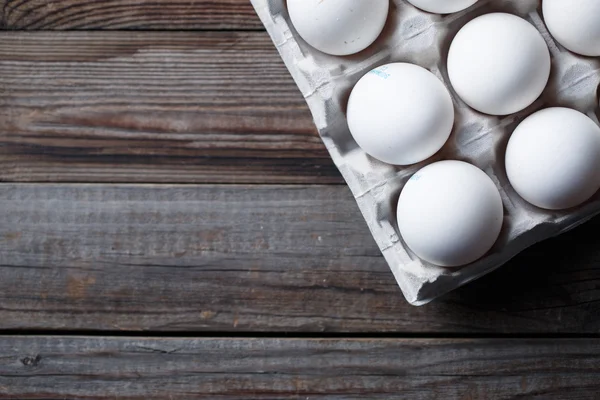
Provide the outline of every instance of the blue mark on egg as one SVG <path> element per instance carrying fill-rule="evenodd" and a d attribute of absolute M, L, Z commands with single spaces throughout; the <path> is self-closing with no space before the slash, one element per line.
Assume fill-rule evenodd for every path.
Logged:
<path fill-rule="evenodd" d="M 387 66 L 381 66 L 370 71 L 369 73 L 372 74 L 376 75 L 384 79 L 388 79 L 391 75 L 384 71 L 387 71 L 389 67 Z"/>

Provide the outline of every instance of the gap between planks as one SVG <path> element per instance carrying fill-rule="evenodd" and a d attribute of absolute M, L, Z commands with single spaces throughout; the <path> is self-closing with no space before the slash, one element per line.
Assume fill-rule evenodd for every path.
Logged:
<path fill-rule="evenodd" d="M 73 338 L 89 337 L 94 338 L 114 338 L 118 339 L 137 338 L 180 339 L 197 339 L 201 340 L 222 339 L 242 340 L 251 339 L 324 340 L 441 340 L 447 339 L 452 340 L 543 340 L 554 339 L 558 340 L 569 339 L 600 339 L 600 333 L 509 333 L 494 333 L 412 332 L 351 332 L 347 333 L 341 332 L 250 332 L 242 332 L 182 331 L 127 331 L 105 330 L 66 330 L 56 329 L 36 330 L 0 329 L 0 339 L 13 337 L 34 338 L 38 337 Z"/>

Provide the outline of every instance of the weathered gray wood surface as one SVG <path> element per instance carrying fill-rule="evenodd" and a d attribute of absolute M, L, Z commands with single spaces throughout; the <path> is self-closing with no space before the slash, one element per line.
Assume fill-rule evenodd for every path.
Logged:
<path fill-rule="evenodd" d="M 217 32 L 207 33 L 143 32 L 72 32 L 36 33 L 0 32 L 0 181 L 61 182 L 244 183 L 343 183 L 319 137 L 305 102 L 265 32 Z"/>
<path fill-rule="evenodd" d="M 62 337 L 7 337 L 0 341 L 0 399 L 17 395 L 21 398 L 156 399 L 208 398 L 213 399 L 401 399 L 422 400 L 441 399 L 543 399 L 586 400 L 595 399 L 600 391 L 600 343 L 598 339 L 562 340 L 542 339 L 538 340 L 482 339 L 463 340 L 423 339 L 402 340 L 384 339 L 338 340 L 256 339 L 165 339 Z"/>
<path fill-rule="evenodd" d="M 235 29 L 239 30 L 256 29 L 263 29 L 248 0 L 0 0 L 0 29 L 52 30 L 121 29 L 158 30 L 176 30 Z"/>
<path fill-rule="evenodd" d="M 247 331 L 451 333 L 598 333 L 600 329 L 600 262 L 598 252 L 599 219 L 570 233 L 537 246 L 493 274 L 421 309 L 407 305 L 368 231 L 348 189 L 343 186 L 225 186 L 1 184 L 0 191 L 0 329 L 196 331 L 240 332 Z"/>
<path fill-rule="evenodd" d="M 600 391 L 600 264 L 598 219 L 570 233 L 535 246 L 498 271 L 420 309 L 407 305 L 374 243 L 353 200 L 320 141 L 303 100 L 247 0 L 0 0 L 0 41 L 0 183 L 0 244 L 0 398 L 164 399 L 169 398 L 252 399 L 595 399 Z M 151 336 L 174 332 L 186 336 L 278 333 L 331 335 L 333 339 L 225 338 L 131 338 L 135 330 Z M 477 336 L 481 339 L 343 339 L 346 334 L 408 337 Z M 483 337 L 526 334 L 532 339 L 483 339 Z M 564 334 L 595 339 L 549 339 Z M 41 30 L 73 30 L 69 32 L 13 32 Z M 140 31 L 108 32 L 117 29 Z"/>

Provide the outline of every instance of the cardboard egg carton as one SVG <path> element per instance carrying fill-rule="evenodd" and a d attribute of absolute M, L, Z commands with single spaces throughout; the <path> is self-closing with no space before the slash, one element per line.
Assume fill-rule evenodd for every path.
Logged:
<path fill-rule="evenodd" d="M 422 305 L 466 283 L 493 271 L 523 250 L 535 243 L 567 231 L 600 213 L 600 192 L 580 207 L 564 211 L 549 211 L 534 207 L 518 196 L 508 183 L 504 166 L 504 156 L 509 137 L 519 122 L 536 111 L 553 106 L 574 108 L 586 114 L 598 123 L 598 88 L 600 84 L 600 58 L 584 58 L 569 52 L 553 40 L 543 21 L 540 0 L 481 0 L 468 10 L 444 16 L 423 12 L 402 0 L 392 0 L 387 25 L 377 41 L 367 49 L 353 56 L 337 57 L 324 54 L 307 45 L 295 31 L 288 17 L 285 0 L 251 0 L 255 8 L 308 104 L 323 141 L 350 188 L 378 245 L 408 302 L 414 305 Z M 476 165 L 489 175 L 499 189 L 505 208 L 504 224 L 498 241 L 485 257 L 464 267 L 451 269 L 435 266 L 421 260 L 403 243 L 396 222 L 396 205 L 403 186 L 414 173 L 427 164 L 446 159 L 462 160 Z M 373 159 L 357 146 L 348 129 L 345 112 L 349 95 L 356 82 L 372 68 L 392 62 L 407 62 L 419 65 L 431 71 L 445 83 L 453 97 L 455 108 L 455 125 L 451 137 L 440 152 L 421 163 L 409 166 L 392 166 Z M 520 16 L 534 25 L 546 40 L 552 56 L 552 71 L 549 83 L 540 99 L 522 112 L 504 117 L 484 115 L 468 107 L 452 90 L 445 67 L 448 50 L 455 35 L 468 21 L 489 12 L 505 12 Z"/>

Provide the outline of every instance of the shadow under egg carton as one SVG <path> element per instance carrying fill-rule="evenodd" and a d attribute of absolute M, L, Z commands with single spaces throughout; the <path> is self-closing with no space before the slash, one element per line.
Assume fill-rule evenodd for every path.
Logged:
<path fill-rule="evenodd" d="M 544 25 L 540 0 L 481 0 L 472 7 L 462 12 L 443 16 L 424 12 L 401 0 L 393 0 L 387 22 L 382 34 L 368 49 L 354 55 L 341 57 L 327 55 L 308 46 L 295 31 L 287 14 L 285 0 L 251 0 L 255 8 L 308 104 L 320 134 L 335 163 L 346 180 L 374 237 L 408 302 L 414 305 L 422 305 L 462 285 L 494 270 L 523 250 L 537 242 L 567 231 L 600 213 L 600 192 L 580 207 L 564 211 L 547 211 L 532 206 L 519 197 L 509 185 L 504 168 L 504 155 L 508 139 L 519 122 L 537 110 L 553 106 L 569 107 L 584 112 L 598 123 L 598 96 L 600 84 L 600 59 L 580 57 L 567 51 L 555 42 Z M 485 257 L 467 266 L 452 269 L 435 266 L 421 260 L 403 243 L 396 222 L 396 205 L 403 186 L 414 173 L 427 164 L 445 159 L 462 160 L 476 165 L 490 176 L 499 189 L 505 208 L 504 224 L 498 241 Z M 452 135 L 441 151 L 419 164 L 401 167 L 389 165 L 373 159 L 358 147 L 348 129 L 345 112 L 349 95 L 356 82 L 371 69 L 390 62 L 408 62 L 427 68 L 445 83 L 453 97 L 456 119 Z M 549 83 L 541 97 L 527 109 L 507 117 L 498 117 L 481 114 L 465 105 L 453 91 L 446 71 L 445 62 L 451 41 L 460 28 L 473 18 L 492 12 L 505 12 L 517 15 L 532 23 L 541 33 L 548 45 L 552 56 L 552 71 Z"/>

